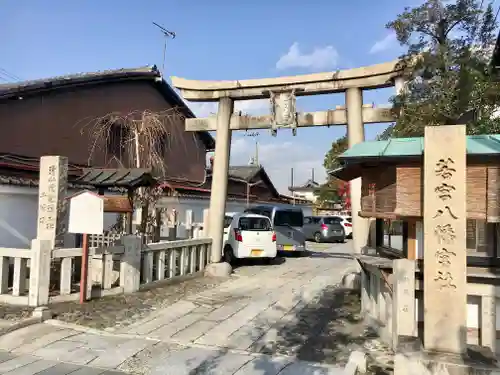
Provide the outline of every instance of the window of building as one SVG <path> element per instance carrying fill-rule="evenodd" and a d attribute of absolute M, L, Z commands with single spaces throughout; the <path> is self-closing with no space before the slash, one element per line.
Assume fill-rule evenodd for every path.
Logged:
<path fill-rule="evenodd" d="M 383 245 L 390 248 L 398 250 L 403 251 L 403 221 L 399 220 L 384 220 L 384 232 Z"/>
<path fill-rule="evenodd" d="M 408 233 L 408 226 L 406 222 L 399 220 L 377 219 L 376 223 L 377 241 L 377 246 L 381 246 L 395 251 L 400 252 L 405 255 L 407 251 Z"/>
<path fill-rule="evenodd" d="M 500 234 L 500 227 L 499 223 L 487 223 L 486 220 L 467 219 L 466 226 L 466 245 L 467 251 L 470 255 L 483 256 L 500 257 L 500 252 L 498 248 L 500 244 L 499 238 Z"/>

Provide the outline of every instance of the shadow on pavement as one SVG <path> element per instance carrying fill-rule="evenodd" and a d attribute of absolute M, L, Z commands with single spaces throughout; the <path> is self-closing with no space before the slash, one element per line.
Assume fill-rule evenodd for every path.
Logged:
<path fill-rule="evenodd" d="M 245 266 L 245 267 L 250 266 L 250 267 L 255 266 L 267 266 L 280 265 L 286 262 L 286 259 L 282 256 L 278 256 L 275 258 L 270 260 L 266 259 L 252 258 L 245 258 L 239 259 L 235 262 L 232 265 L 233 269 L 237 269 L 237 268 Z"/>
<path fill-rule="evenodd" d="M 285 317 L 270 327 L 266 325 L 266 320 L 260 321 L 258 317 L 254 322 L 256 328 L 252 335 L 256 340 L 247 350 L 256 353 L 268 354 L 269 356 L 257 357 L 244 365 L 245 369 L 244 373 L 272 375 L 291 375 L 295 374 L 308 375 L 321 375 L 331 373 L 328 368 L 315 367 L 303 362 L 291 364 L 283 361 L 284 356 L 292 357 L 301 361 L 318 363 L 332 366 L 345 366 L 352 351 L 359 350 L 369 353 L 369 367 L 372 374 L 379 375 L 392 373 L 392 354 L 383 346 L 377 343 L 377 334 L 363 324 L 360 312 L 359 294 L 352 291 L 333 286 L 328 286 L 314 299 L 300 305 L 305 296 L 297 297 L 297 308 L 291 311 L 282 311 Z M 228 354 L 228 350 L 221 350 L 217 355 L 207 360 L 189 374 L 222 374 L 219 365 L 224 362 L 224 357 Z"/>
<path fill-rule="evenodd" d="M 307 304 L 304 308 L 297 311 L 293 320 L 286 325 L 279 327 L 276 341 L 265 345 L 260 351 L 267 354 L 278 353 L 295 356 L 299 360 L 334 364 L 345 363 L 351 351 L 359 347 L 366 341 L 377 337 L 373 331 L 366 330 L 362 323 L 361 317 L 359 313 L 359 295 L 351 291 L 328 285 L 316 299 Z"/>
<path fill-rule="evenodd" d="M 314 251 L 310 251 L 308 252 L 308 256 L 312 258 L 330 258 L 349 259 L 353 259 L 353 258 L 352 254 L 348 253 L 329 253 Z"/>

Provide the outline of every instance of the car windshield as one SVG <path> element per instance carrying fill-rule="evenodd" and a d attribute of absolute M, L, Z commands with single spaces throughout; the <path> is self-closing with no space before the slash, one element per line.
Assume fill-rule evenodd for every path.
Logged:
<path fill-rule="evenodd" d="M 239 219 L 239 228 L 243 231 L 270 231 L 271 229 L 271 224 L 269 220 L 270 219 L 258 217 L 243 217 Z"/>
<path fill-rule="evenodd" d="M 224 228 L 228 228 L 231 224 L 233 218 L 230 216 L 225 216 L 224 221 Z"/>
<path fill-rule="evenodd" d="M 303 227 L 303 215 L 302 211 L 294 210 L 275 210 L 274 225 L 277 226 L 282 226 Z"/>
<path fill-rule="evenodd" d="M 345 219 L 350 223 L 352 223 L 352 219 L 353 218 L 349 217 Z"/>
<path fill-rule="evenodd" d="M 339 223 L 341 221 L 337 218 L 333 217 L 327 217 L 323 219 L 324 223 L 327 225 L 331 225 L 335 223 Z"/>

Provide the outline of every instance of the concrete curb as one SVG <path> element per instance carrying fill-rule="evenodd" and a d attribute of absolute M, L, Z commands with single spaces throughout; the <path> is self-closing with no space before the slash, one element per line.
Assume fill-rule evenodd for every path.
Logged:
<path fill-rule="evenodd" d="M 142 339 L 150 341 L 160 342 L 162 341 L 158 339 L 140 335 L 111 332 L 88 327 L 55 319 L 48 319 L 44 323 L 57 327 L 69 329 L 80 332 L 92 334 L 100 336 L 113 337 L 128 339 Z"/>
<path fill-rule="evenodd" d="M 17 330 L 20 329 L 36 324 L 42 323 L 43 322 L 42 318 L 36 317 L 30 317 L 14 323 L 6 327 L 0 328 L 0 336 L 2 336 Z"/>
<path fill-rule="evenodd" d="M 33 325 L 37 324 L 42 323 L 46 320 L 52 317 L 50 310 L 46 307 L 38 307 L 33 310 L 31 317 L 23 319 L 23 320 L 15 322 L 10 325 L 6 327 L 0 328 L 0 336 L 2 336 L 17 330 Z"/>

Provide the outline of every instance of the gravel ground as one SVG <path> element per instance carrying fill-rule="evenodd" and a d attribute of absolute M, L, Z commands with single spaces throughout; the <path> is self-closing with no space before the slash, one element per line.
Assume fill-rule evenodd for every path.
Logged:
<path fill-rule="evenodd" d="M 195 294 L 214 287 L 227 280 L 200 277 L 180 282 L 168 284 L 132 294 L 111 296 L 92 300 L 82 305 L 77 301 L 59 303 L 50 305 L 51 311 L 55 314 L 54 318 L 66 322 L 78 324 L 97 329 L 109 329 L 128 325 L 146 316 L 151 312 L 174 303 L 188 295 Z M 0 319 L 11 321 L 17 321 L 31 316 L 33 308 L 22 306 L 2 305 L 0 307 Z"/>
<path fill-rule="evenodd" d="M 21 320 L 27 318 L 31 317 L 33 309 L 32 307 L 23 306 L 19 306 L 4 304 L 0 304 L 0 319 L 6 320 L 12 322 Z"/>
<path fill-rule="evenodd" d="M 147 290 L 125 295 L 125 294 L 100 298 L 91 301 L 81 306 L 77 301 L 73 302 L 58 303 L 50 306 L 55 315 L 55 318 L 65 322 L 73 323 L 97 329 L 108 329 L 117 328 L 129 325 L 143 318 L 153 311 L 166 307 L 189 295 L 199 293 L 205 290 L 210 289 L 227 280 L 222 278 L 218 279 L 205 277 L 199 277 L 179 282 L 166 285 Z"/>

